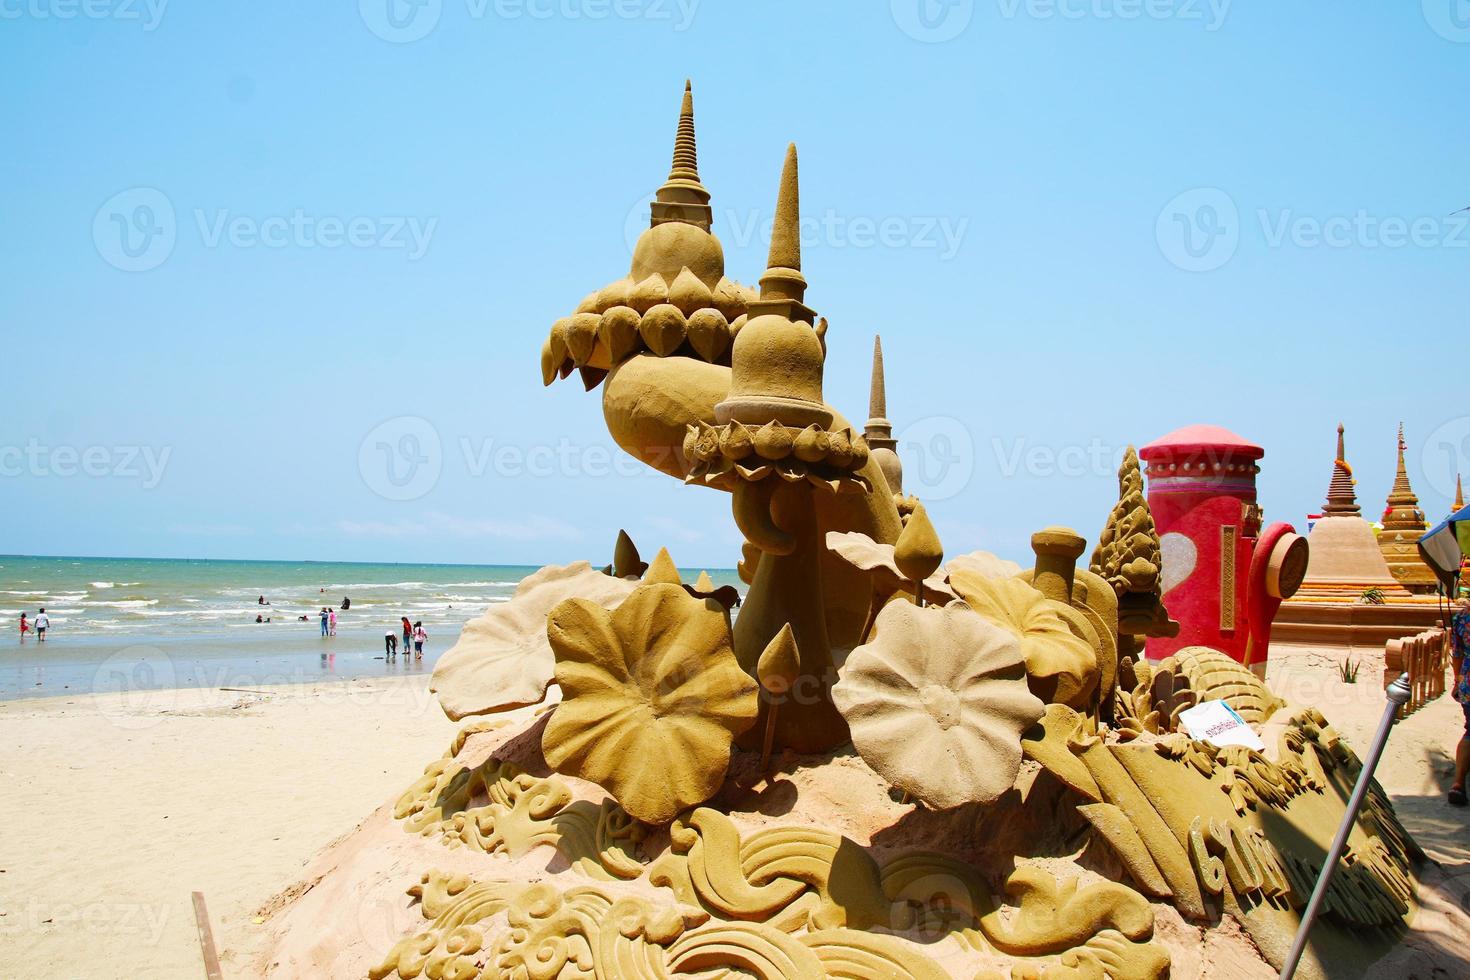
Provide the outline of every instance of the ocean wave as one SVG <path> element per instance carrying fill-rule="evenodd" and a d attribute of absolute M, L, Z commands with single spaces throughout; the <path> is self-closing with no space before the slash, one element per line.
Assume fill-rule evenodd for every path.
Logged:
<path fill-rule="evenodd" d="M 79 605 L 89 607 L 104 607 L 124 609 L 142 608 L 157 605 L 160 600 L 154 599 L 124 599 L 120 600 L 82 600 Z"/>
<path fill-rule="evenodd" d="M 519 585 L 519 581 L 477 581 L 475 582 L 465 582 L 441 583 L 438 587 L 445 588 L 499 588 L 514 587 Z"/>
<path fill-rule="evenodd" d="M 61 599 L 69 601 L 77 597 L 84 596 L 89 594 L 86 590 L 76 591 L 58 591 L 50 592 L 42 590 L 30 590 L 26 591 L 12 590 L 3 590 L 0 594 L 44 600 L 52 598 Z"/>
<path fill-rule="evenodd" d="M 350 590 L 400 588 L 439 587 L 437 583 L 432 583 L 420 581 L 408 581 L 393 583 L 354 583 L 331 585 L 326 587 L 328 592 Z"/>
<path fill-rule="evenodd" d="M 115 583 L 108 581 L 97 581 L 89 583 L 92 588 L 99 589 L 109 589 L 114 587 Z"/>

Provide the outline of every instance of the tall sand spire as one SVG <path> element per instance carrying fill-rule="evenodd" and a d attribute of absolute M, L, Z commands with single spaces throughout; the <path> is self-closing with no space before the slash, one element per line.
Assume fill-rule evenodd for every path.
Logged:
<path fill-rule="evenodd" d="M 875 334 L 872 367 L 870 385 L 870 417 L 876 419 L 886 419 L 886 396 L 883 361 L 881 342 L 881 336 Z"/>
<path fill-rule="evenodd" d="M 748 306 L 752 316 L 768 313 L 777 313 L 795 321 L 815 324 L 816 315 L 804 302 L 807 282 L 801 271 L 800 197 L 798 155 L 796 146 L 793 142 L 788 147 L 784 162 L 772 228 L 767 270 L 760 279 L 760 299 Z M 818 328 L 819 336 L 825 329 L 825 321 Z"/>
<path fill-rule="evenodd" d="M 788 146 L 782 172 L 773 224 L 770 248 L 768 256 L 768 269 L 801 271 L 800 212 L 799 165 L 797 146 L 793 143 Z"/>
<path fill-rule="evenodd" d="M 1359 516 L 1361 511 L 1356 499 L 1351 468 L 1345 458 L 1344 426 L 1340 423 L 1337 430 L 1337 453 L 1324 511 L 1325 516 Z"/>
<path fill-rule="evenodd" d="M 697 226 L 708 231 L 712 223 L 712 211 L 709 205 L 710 193 L 701 182 L 698 171 L 697 150 L 693 105 L 692 83 L 688 79 L 682 100 L 670 173 L 666 181 L 659 189 L 651 206 L 651 225 L 656 225 L 670 221 L 677 221 Z"/>

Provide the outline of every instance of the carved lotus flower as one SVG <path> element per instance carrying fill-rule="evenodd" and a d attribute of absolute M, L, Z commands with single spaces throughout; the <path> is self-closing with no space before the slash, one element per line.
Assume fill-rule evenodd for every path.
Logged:
<path fill-rule="evenodd" d="M 753 725 L 758 712 L 758 687 L 736 662 L 724 610 L 716 602 L 691 598 L 680 585 L 644 584 L 611 611 L 583 599 L 566 600 L 551 611 L 546 628 L 556 659 L 555 676 L 564 696 L 543 733 L 542 749 L 553 770 L 601 785 L 635 818 L 650 824 L 666 824 L 681 811 L 711 798 L 725 780 L 733 738 Z"/>
<path fill-rule="evenodd" d="M 602 606 L 614 605 L 631 593 L 637 583 L 609 577 L 583 561 L 569 565 L 544 567 L 521 582 L 510 601 L 491 605 L 484 614 L 467 622 L 457 643 L 440 658 L 431 678 L 430 690 L 436 693 L 447 716 L 453 720 L 540 703 L 553 677 L 555 660 L 546 632 L 547 615 L 557 604 L 571 597 L 580 597 Z"/>
<path fill-rule="evenodd" d="M 988 578 L 971 570 L 959 570 L 952 575 L 950 584 L 962 601 L 992 623 L 1006 630 L 1019 640 L 1032 691 L 1049 703 L 1060 703 L 1084 709 L 1099 678 L 1098 657 L 1090 642 L 1078 634 L 1086 631 L 1086 623 L 1075 610 L 1065 604 L 1053 601 L 1024 581 L 1012 578 Z"/>
<path fill-rule="evenodd" d="M 951 809 L 967 802 L 991 802 L 1013 785 L 1022 759 L 1021 734 L 1041 717 L 1045 706 L 1027 689 L 1025 665 L 1017 639 L 961 604 L 920 608 L 908 603 L 891 603 L 880 613 L 872 641 L 853 650 L 831 695 L 851 729 L 853 743 L 864 761 L 885 779 L 936 809 Z"/>

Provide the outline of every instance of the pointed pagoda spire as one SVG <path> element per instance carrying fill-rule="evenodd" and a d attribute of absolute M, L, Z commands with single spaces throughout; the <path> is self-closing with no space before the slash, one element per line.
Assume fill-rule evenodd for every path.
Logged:
<path fill-rule="evenodd" d="M 1412 490 L 1406 470 L 1405 459 L 1406 442 L 1404 438 L 1403 423 L 1401 422 L 1398 429 L 1397 452 L 1397 466 L 1395 479 L 1387 499 L 1389 506 L 1404 505 L 1417 507 L 1418 499 Z"/>
<path fill-rule="evenodd" d="M 892 435 L 892 423 L 886 416 L 886 393 L 882 349 L 880 336 L 875 335 L 872 368 L 870 383 L 870 416 L 865 428 L 864 436 L 871 449 L 895 449 L 896 441 Z"/>
<path fill-rule="evenodd" d="M 760 279 L 761 292 L 759 300 L 748 305 L 751 317 L 773 313 L 785 316 L 794 321 L 815 322 L 815 313 L 803 303 L 807 283 L 801 272 L 800 203 L 798 155 L 796 146 L 793 142 L 788 147 L 784 163 L 772 229 L 767 271 Z"/>
<path fill-rule="evenodd" d="M 1396 476 L 1386 502 L 1383 524 L 1384 531 L 1409 531 L 1422 533 L 1425 529 L 1423 514 L 1417 497 L 1410 484 L 1405 465 L 1405 452 L 1407 445 L 1404 438 L 1403 427 L 1401 422 L 1398 431 Z"/>
<path fill-rule="evenodd" d="M 1456 480 L 1456 493 L 1452 513 L 1458 513 L 1458 511 L 1464 508 L 1465 502 L 1460 474 L 1457 473 Z"/>
<path fill-rule="evenodd" d="M 768 257 L 768 268 L 772 270 L 788 270 L 800 272 L 801 266 L 799 164 L 796 144 L 790 143 L 784 162 L 773 225 L 771 241 Z"/>
<path fill-rule="evenodd" d="M 881 337 L 875 334 L 872 367 L 870 385 L 870 418 L 886 420 L 886 396 Z"/>
<path fill-rule="evenodd" d="M 1344 426 L 1340 423 L 1337 430 L 1337 453 L 1324 511 L 1324 516 L 1360 516 L 1361 510 L 1356 501 L 1351 467 L 1345 459 L 1344 436 Z"/>
<path fill-rule="evenodd" d="M 669 176 L 670 180 L 684 180 L 699 181 L 696 138 L 694 124 L 692 86 L 692 82 L 686 78 L 686 86 L 681 107 L 671 171 Z"/>
<path fill-rule="evenodd" d="M 670 221 L 678 221 L 697 226 L 708 231 L 712 223 L 712 211 L 709 205 L 710 193 L 701 183 L 698 171 L 697 152 L 693 106 L 692 83 L 687 79 L 681 107 L 671 169 L 667 180 L 659 189 L 651 206 L 651 227 Z"/>

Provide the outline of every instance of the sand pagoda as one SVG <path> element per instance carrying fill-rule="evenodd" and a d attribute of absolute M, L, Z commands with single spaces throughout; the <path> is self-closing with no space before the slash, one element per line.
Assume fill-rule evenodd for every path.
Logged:
<path fill-rule="evenodd" d="M 1408 479 L 1404 455 L 1406 446 L 1401 422 L 1398 430 L 1396 475 L 1387 499 L 1378 544 L 1394 579 L 1410 591 L 1419 594 L 1434 594 L 1438 580 L 1419 555 L 1416 543 L 1428 528 L 1424 513 Z"/>
<path fill-rule="evenodd" d="M 1171 975 L 1275 976 L 1361 765 L 1317 708 L 1281 702 L 1249 671 L 1209 648 L 1187 648 L 1153 666 L 1136 659 L 1141 636 L 1167 620 L 1158 603 L 1160 550 L 1131 459 L 1092 571 L 1082 535 L 1054 526 L 1034 534 L 1035 567 L 1023 570 L 982 553 L 949 559 L 922 502 L 898 496 L 890 461 L 822 398 L 826 347 L 842 337 L 809 307 L 800 246 L 798 154 L 790 146 L 780 173 L 770 254 L 757 291 L 728 279 L 697 165 L 692 95 L 686 86 L 671 175 L 658 194 L 628 270 L 553 324 L 540 361 L 546 383 L 574 374 L 602 392 L 602 418 L 626 452 L 699 491 L 728 494 L 750 587 L 738 611 L 703 580 L 688 585 L 665 549 L 645 564 L 624 535 L 607 572 L 599 561 L 543 568 L 467 626 L 436 668 L 431 686 L 447 714 L 469 723 L 400 795 L 324 854 L 269 922 L 275 944 L 260 967 L 267 976 L 652 980 L 679 976 L 875 980 L 1160 980 Z M 1421 875 L 1436 875 L 1376 788 L 1353 831 L 1299 976 L 1316 980 L 1400 970 L 1413 952 Z M 1207 699 L 1225 699 L 1265 739 L 1266 752 L 1191 740 L 1179 714 Z M 868 431 L 886 439 L 883 399 L 874 397 Z"/>
<path fill-rule="evenodd" d="M 897 452 L 897 442 L 893 435 L 892 423 L 887 417 L 886 388 L 881 341 L 881 337 L 875 335 L 870 384 L 869 418 L 866 424 L 863 435 L 871 455 L 878 463 L 891 494 L 902 495 L 902 464 Z"/>
<path fill-rule="evenodd" d="M 1441 616 L 1438 604 L 1432 597 L 1414 596 L 1393 574 L 1371 525 L 1363 518 L 1356 498 L 1354 472 L 1346 459 L 1344 425 L 1337 428 L 1337 451 L 1322 517 L 1317 520 L 1307 539 L 1311 551 L 1305 579 L 1297 594 L 1280 607 L 1273 636 L 1277 642 L 1329 645 L 1379 645 L 1390 639 L 1411 635 L 1435 625 Z"/>

